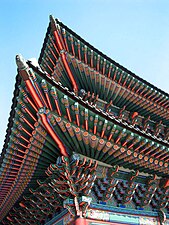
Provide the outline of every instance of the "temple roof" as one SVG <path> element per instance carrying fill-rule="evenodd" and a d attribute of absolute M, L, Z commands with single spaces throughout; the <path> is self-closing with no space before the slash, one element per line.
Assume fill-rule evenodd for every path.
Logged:
<path fill-rule="evenodd" d="M 148 83 L 115 62 L 93 47 L 60 22 L 51 18 L 39 60 L 40 66 L 36 66 L 30 61 L 25 61 L 20 55 L 16 57 L 18 71 L 9 121 L 2 153 L 0 159 L 0 208 L 1 212 L 0 220 L 7 215 L 9 211 L 21 201 L 23 195 L 29 196 L 30 188 L 38 190 L 39 183 L 36 181 L 40 179 L 48 181 L 45 171 L 56 163 L 57 157 L 62 156 L 70 158 L 74 152 L 88 158 L 105 164 L 109 167 L 119 166 L 121 172 L 135 170 L 144 174 L 145 180 L 151 175 L 158 176 L 158 183 L 169 176 L 168 164 L 169 158 L 168 149 L 169 145 L 168 114 L 168 94 Z M 147 183 L 141 177 L 141 183 Z"/>
<path fill-rule="evenodd" d="M 90 49 L 97 53 L 97 54 L 101 56 L 105 59 L 119 68 L 123 70 L 128 74 L 132 75 L 132 76 L 148 86 L 152 87 L 154 89 L 167 97 L 169 97 L 169 94 L 166 92 L 165 92 L 159 88 L 150 83 L 144 79 L 137 75 L 133 72 L 123 66 L 96 48 L 91 44 L 85 40 L 80 36 L 72 30 L 59 20 L 56 17 L 56 23 L 60 25 L 67 33 L 72 35 L 73 36 L 78 40 L 88 47 Z M 39 64 L 41 64 L 44 53 L 45 48 L 48 41 L 49 35 L 51 32 L 51 24 L 48 25 L 46 36 L 44 40 L 43 47 L 42 47 L 39 59 Z"/>
<path fill-rule="evenodd" d="M 120 92 L 117 94 L 127 102 L 125 104 L 117 101 L 112 98 L 113 104 L 118 105 L 120 107 L 125 107 L 130 111 L 136 110 L 143 116 L 151 115 L 152 120 L 157 121 L 161 121 L 168 126 L 168 106 L 169 108 L 168 94 L 138 76 L 108 57 L 97 49 L 91 45 L 62 23 L 56 19 L 56 25 L 63 44 L 63 48 L 66 53 L 66 57 L 68 57 L 70 66 L 74 64 L 76 68 L 72 68 L 72 71 L 75 72 L 75 79 L 80 87 L 81 86 L 78 79 L 80 79 L 77 70 L 77 64 L 79 64 L 80 70 L 82 66 L 93 71 L 98 75 L 98 72 L 101 80 L 103 76 L 107 77 L 105 82 L 107 82 L 107 78 L 113 81 L 113 83 L 117 85 L 118 89 L 120 86 Z M 52 75 L 56 72 L 59 62 L 60 64 L 58 52 L 55 47 L 56 47 L 53 43 L 51 24 L 50 22 L 39 59 L 39 63 L 43 69 L 43 70 Z M 129 91 L 133 94 L 134 98 L 130 96 L 125 97 Z M 63 80 L 63 85 L 69 85 L 65 77 L 65 81 Z M 134 108 L 130 106 L 131 102 L 134 106 Z M 94 86 L 94 89 L 97 90 L 97 86 Z M 114 90 L 116 94 L 118 90 Z M 110 101 L 110 97 L 106 100 Z M 53 52 L 55 55 L 53 58 Z M 83 82 L 82 86 L 84 86 Z"/>

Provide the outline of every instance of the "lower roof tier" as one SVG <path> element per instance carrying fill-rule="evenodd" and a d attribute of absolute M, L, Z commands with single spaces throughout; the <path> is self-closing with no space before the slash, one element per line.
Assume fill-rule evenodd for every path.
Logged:
<path fill-rule="evenodd" d="M 118 118 L 114 117 L 97 107 L 97 100 L 94 105 L 92 102 L 86 101 L 79 96 L 74 95 L 74 93 L 63 87 L 49 78 L 45 80 L 42 73 L 38 70 L 35 71 L 31 70 L 31 75 L 29 78 L 32 82 L 35 88 L 37 95 L 42 102 L 37 115 L 38 115 L 40 121 L 43 121 L 41 116 L 45 115 L 51 126 L 63 144 L 64 151 L 68 154 L 74 151 L 107 163 L 111 164 L 115 163 L 129 168 L 136 167 L 145 172 L 155 172 L 161 174 L 168 174 L 168 162 L 169 158 L 168 151 L 168 143 L 164 143 L 162 140 L 155 138 L 136 128 L 125 123 Z M 32 92 L 28 90 L 28 93 L 35 103 L 36 104 L 35 96 L 32 96 Z M 29 88 L 25 86 L 25 91 Z"/>
<path fill-rule="evenodd" d="M 17 61 L 19 68 L 19 73 L 21 76 L 20 85 L 16 88 L 14 100 L 15 104 L 12 110 L 12 121 L 9 125 L 1 160 L 0 175 L 0 188 L 1 192 L 0 201 L 0 209 L 3 213 L 3 216 L 7 214 L 10 209 L 16 203 L 23 193 L 27 193 L 29 187 L 37 187 L 36 180 L 44 176 L 45 169 L 52 163 L 54 163 L 58 156 L 62 155 L 66 157 L 70 156 L 75 152 L 113 166 L 122 166 L 131 170 L 133 169 L 142 172 L 156 175 L 167 178 L 169 173 L 168 166 L 169 155 L 168 154 L 168 143 L 162 141 L 149 135 L 133 126 L 125 123 L 119 118 L 114 117 L 102 109 L 98 108 L 99 100 L 94 103 L 82 98 L 81 96 L 77 96 L 45 74 L 44 72 L 39 69 L 34 67 L 31 63 L 28 64 L 18 56 Z"/>

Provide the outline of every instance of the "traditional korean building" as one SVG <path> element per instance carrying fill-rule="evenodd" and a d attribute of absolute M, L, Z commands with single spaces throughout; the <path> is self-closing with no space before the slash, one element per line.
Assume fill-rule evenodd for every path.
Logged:
<path fill-rule="evenodd" d="M 49 25 L 37 66 L 33 61 L 25 61 L 20 54 L 16 56 L 18 71 L 8 126 L 0 162 L 0 224 L 9 225 L 43 225 L 61 225 L 65 224 L 88 225 L 124 224 L 143 225 L 169 225 L 169 156 L 168 152 L 169 142 L 169 95 L 131 72 L 108 57 L 88 43 L 62 23 L 51 16 Z"/>

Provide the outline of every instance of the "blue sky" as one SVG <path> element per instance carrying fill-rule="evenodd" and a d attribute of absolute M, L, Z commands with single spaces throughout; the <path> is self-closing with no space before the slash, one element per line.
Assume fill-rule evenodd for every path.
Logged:
<path fill-rule="evenodd" d="M 7 125 L 13 94 L 16 74 L 15 55 L 21 53 L 27 59 L 34 57 L 38 58 L 41 49 L 48 24 L 50 14 L 58 18 L 69 27 L 97 48 L 133 72 L 160 88 L 169 93 L 169 4 L 169 0 L 0 0 L 0 93 L 0 153 L 2 148 L 6 132 Z"/>

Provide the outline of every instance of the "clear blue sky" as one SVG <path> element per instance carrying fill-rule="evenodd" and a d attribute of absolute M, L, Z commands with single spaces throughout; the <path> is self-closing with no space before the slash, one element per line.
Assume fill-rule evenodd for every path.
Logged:
<path fill-rule="evenodd" d="M 69 27 L 97 48 L 133 72 L 167 92 L 169 92 L 169 1 L 167 0 L 0 0 L 0 93 L 0 153 L 2 148 L 6 131 L 9 114 L 12 101 L 16 73 L 15 56 L 19 52 L 27 59 L 34 57 L 38 58 L 49 21 L 49 15 L 51 14 L 58 18 Z"/>

